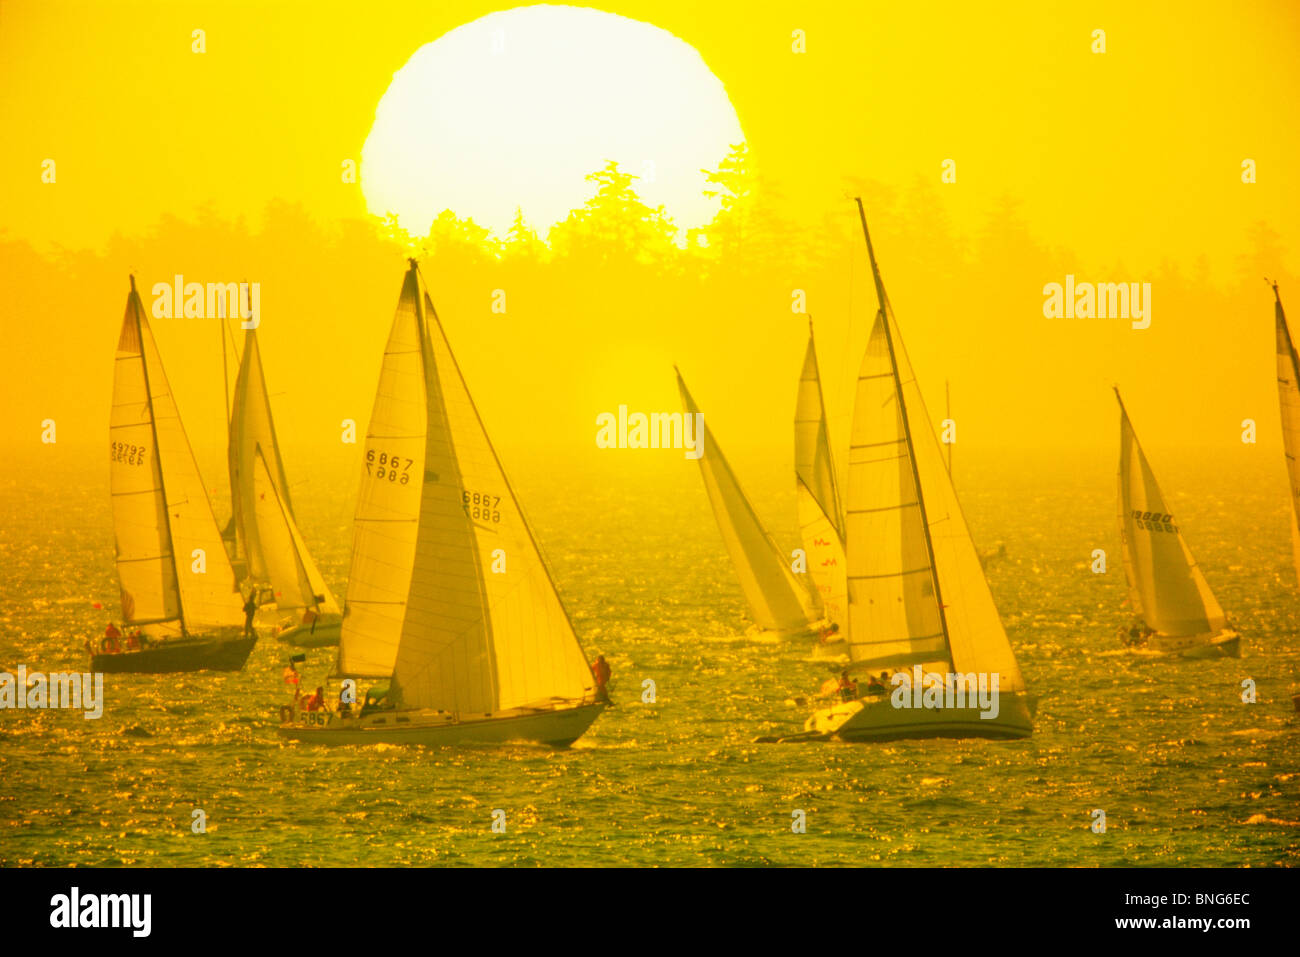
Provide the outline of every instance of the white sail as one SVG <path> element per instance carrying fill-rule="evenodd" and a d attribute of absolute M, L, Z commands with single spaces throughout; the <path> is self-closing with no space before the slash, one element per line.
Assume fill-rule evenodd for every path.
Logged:
<path fill-rule="evenodd" d="M 260 445 L 266 457 L 270 476 L 290 518 L 293 514 L 288 485 L 280 456 L 255 329 L 246 329 L 244 346 L 235 385 L 231 411 L 228 452 L 232 502 L 232 520 L 235 529 L 238 552 L 246 558 L 248 577 L 257 583 L 268 583 L 270 579 L 256 518 L 254 487 L 256 449 Z"/>
<path fill-rule="evenodd" d="M 302 612 L 309 608 L 320 614 L 339 614 L 340 610 L 309 553 L 294 520 L 273 479 L 260 444 L 255 450 L 253 494 L 254 512 L 261 545 L 266 561 L 266 571 L 274 593 L 276 607 L 282 611 Z"/>
<path fill-rule="evenodd" d="M 939 439 L 934 431 L 879 274 L 868 234 L 867 243 L 880 306 L 860 369 L 851 435 L 845 524 L 850 616 L 849 639 L 850 657 L 865 670 L 909 667 L 918 663 L 959 673 L 997 673 L 1001 692 L 1024 691 L 1023 679 L 1007 638 L 952 485 Z"/>
<path fill-rule="evenodd" d="M 1293 558 L 1298 578 L 1300 580 L 1300 527 L 1297 523 L 1297 517 L 1300 512 L 1300 360 L 1295 347 L 1277 290 L 1274 283 L 1275 305 L 1277 375 L 1285 457 L 1291 494 L 1291 537 L 1293 548 Z"/>
<path fill-rule="evenodd" d="M 841 634 L 848 627 L 846 565 L 842 535 L 842 516 L 831 451 L 815 345 L 810 319 L 809 338 L 799 384 L 795 422 L 795 447 L 796 493 L 801 536 L 807 558 L 808 572 L 819 594 L 824 615 L 830 621 L 840 626 Z"/>
<path fill-rule="evenodd" d="M 354 542 L 346 595 L 337 671 L 355 677 L 390 677 L 402 630 L 413 565 L 425 469 L 425 439 L 428 413 L 421 326 L 418 315 L 419 283 L 413 269 L 406 276 L 386 347 L 363 452 L 362 474 L 354 522 Z"/>
<path fill-rule="evenodd" d="M 389 661 L 396 699 L 405 707 L 485 714 L 560 700 L 577 701 L 594 695 L 594 680 L 543 559 L 484 428 L 429 299 L 423 294 L 414 262 L 404 284 L 367 439 L 354 568 L 363 570 L 365 595 L 385 593 L 405 600 L 385 606 L 384 615 L 365 607 L 367 631 L 359 630 L 351 580 L 340 652 L 340 671 L 354 674 L 353 660 L 372 668 Z"/>
<path fill-rule="evenodd" d="M 202 480 L 133 281 L 116 352 L 113 407 L 110 422 L 111 482 L 117 562 L 124 618 L 128 623 L 146 625 L 146 633 L 163 636 L 241 625 L 243 619 L 241 598 Z"/>
<path fill-rule="evenodd" d="M 790 631 L 807 628 L 821 617 L 816 595 L 796 578 L 790 563 L 777 547 L 759 520 L 707 424 L 704 425 L 703 452 L 699 459 L 705 486 L 713 512 L 755 622 L 762 628 L 777 631 Z M 695 416 L 699 410 L 678 371 L 677 381 L 687 415 Z"/>
<path fill-rule="evenodd" d="M 1132 603 L 1147 625 L 1161 635 L 1178 636 L 1210 635 L 1224 628 L 1224 614 L 1196 564 L 1163 497 L 1138 440 L 1121 398 L 1121 448 L 1119 470 L 1120 530 Z"/>

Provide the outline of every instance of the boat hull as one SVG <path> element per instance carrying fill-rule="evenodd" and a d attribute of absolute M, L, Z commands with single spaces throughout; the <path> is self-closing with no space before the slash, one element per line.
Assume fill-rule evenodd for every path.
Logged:
<path fill-rule="evenodd" d="M 1241 638 L 1238 632 L 1228 630 L 1222 632 L 1189 636 L 1174 636 L 1155 634 L 1136 648 L 1170 656 L 1189 658 L 1241 658 Z"/>
<path fill-rule="evenodd" d="M 295 647 L 310 648 L 337 646 L 340 642 L 342 618 L 331 621 L 317 622 L 314 629 L 309 625 L 299 625 L 278 632 L 276 636 L 278 641 Z"/>
<path fill-rule="evenodd" d="M 175 639 L 156 643 L 140 651 L 128 651 L 112 654 L 94 654 L 91 659 L 91 671 L 99 673 L 173 673 L 205 670 L 218 671 L 238 671 L 242 669 L 256 641 L 256 635 L 244 637 L 241 632 L 238 637 L 202 637 Z"/>
<path fill-rule="evenodd" d="M 983 718 L 979 709 L 962 707 L 932 709 L 918 708 L 894 708 L 889 695 L 841 703 L 814 713 L 805 723 L 805 732 L 851 742 L 884 741 L 914 738 L 965 738 L 974 737 L 998 739 L 1024 738 L 1032 734 L 1037 698 L 1027 693 L 1003 693 L 998 696 L 999 712 L 995 718 Z"/>
<path fill-rule="evenodd" d="M 476 720 L 458 721 L 443 713 L 423 711 L 383 711 L 360 718 L 344 718 L 335 713 L 298 711 L 278 729 L 281 737 L 312 744 L 343 745 L 389 744 L 431 746 L 485 745 L 524 742 L 560 748 L 567 747 L 583 735 L 605 707 L 604 702 L 573 707 L 514 713 Z"/>

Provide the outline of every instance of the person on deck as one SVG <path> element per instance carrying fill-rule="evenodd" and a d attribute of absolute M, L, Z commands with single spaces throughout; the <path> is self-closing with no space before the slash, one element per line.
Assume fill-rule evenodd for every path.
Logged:
<path fill-rule="evenodd" d="M 121 651 L 121 645 L 122 631 L 117 627 L 115 623 L 110 622 L 105 631 L 105 635 L 101 643 L 101 652 L 108 654 L 114 654 Z"/>
<path fill-rule="evenodd" d="M 283 672 L 283 679 L 285 683 L 289 685 L 296 699 L 300 696 L 300 676 L 296 669 L 295 662 L 291 659 Z"/>
<path fill-rule="evenodd" d="M 885 672 L 882 672 L 879 676 L 875 675 L 871 675 L 868 680 L 866 691 L 867 695 L 876 695 L 885 694 L 887 690 L 884 680 Z"/>
<path fill-rule="evenodd" d="M 837 690 L 842 700 L 847 701 L 851 701 L 856 699 L 858 695 L 858 687 L 856 682 L 850 676 L 847 669 L 841 671 Z"/>
<path fill-rule="evenodd" d="M 304 710 L 309 711 L 319 711 L 324 709 L 324 704 L 323 687 L 318 687 L 313 695 L 307 698 L 303 706 Z"/>
<path fill-rule="evenodd" d="M 243 608 L 245 614 L 244 633 L 246 637 L 253 633 L 253 620 L 258 607 L 256 595 L 256 590 L 250 591 Z"/>
<path fill-rule="evenodd" d="M 611 668 L 602 653 L 592 663 L 591 668 L 596 684 L 596 700 L 608 702 L 609 698 L 607 688 L 612 672 Z"/>
<path fill-rule="evenodd" d="M 832 622 L 828 628 L 823 628 L 819 635 L 819 641 L 825 643 L 835 639 L 839 631 L 838 623 Z"/>

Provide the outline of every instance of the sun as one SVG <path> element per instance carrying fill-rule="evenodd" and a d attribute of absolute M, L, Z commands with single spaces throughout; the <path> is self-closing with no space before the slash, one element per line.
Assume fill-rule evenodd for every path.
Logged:
<path fill-rule="evenodd" d="M 724 86 L 690 44 L 651 24 L 587 8 L 537 5 L 493 13 L 459 27 L 417 50 L 397 73 L 376 108 L 375 120 L 362 151 L 361 183 L 370 213 L 393 214 L 412 235 L 424 235 L 433 219 L 446 208 L 504 236 L 518 209 L 541 236 L 595 191 L 585 177 L 611 160 L 638 177 L 633 187 L 650 206 L 662 204 L 680 229 L 705 225 L 715 216 L 718 200 L 702 196 L 706 184 L 701 169 L 714 168 L 744 136 Z"/>

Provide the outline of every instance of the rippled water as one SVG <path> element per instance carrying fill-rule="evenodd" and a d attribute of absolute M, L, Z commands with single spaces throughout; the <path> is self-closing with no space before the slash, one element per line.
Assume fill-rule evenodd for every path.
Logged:
<path fill-rule="evenodd" d="M 1244 659 L 1177 663 L 1120 653 L 1113 638 L 1124 590 L 1118 560 L 1104 577 L 1088 571 L 1092 548 L 1117 549 L 1111 458 L 1019 469 L 979 467 L 973 454 L 957 481 L 978 545 L 1007 544 L 1007 558 L 989 567 L 990 582 L 1031 691 L 1042 696 L 1035 734 L 1029 740 L 759 745 L 754 736 L 799 728 L 809 710 L 791 699 L 811 693 L 830 672 L 800 644 L 745 637 L 744 605 L 703 497 L 696 464 L 677 459 L 595 478 L 550 465 L 512 471 L 588 653 L 609 656 L 617 702 L 571 750 L 323 748 L 281 743 L 275 732 L 285 651 L 268 638 L 259 642 L 244 672 L 230 675 L 107 676 L 105 716 L 88 722 L 77 712 L 0 711 L 0 863 L 76 865 L 613 865 L 783 864 L 1252 865 L 1300 862 L 1300 727 L 1289 698 L 1300 672 L 1297 597 L 1280 463 L 1255 475 L 1207 474 L 1195 484 L 1161 475 L 1208 581 L 1247 639 Z M 85 467 L 74 482 L 50 479 L 38 497 L 25 471 L 0 485 L 1 671 L 84 669 L 83 640 L 100 632 L 116 598 L 108 495 L 101 472 Z M 294 490 L 295 505 L 326 577 L 343 595 L 354 481 L 349 477 Z M 779 541 L 793 545 L 793 500 L 785 469 L 746 481 Z M 311 652 L 307 683 L 329 671 L 329 652 Z M 1241 703 L 1241 681 L 1257 682 L 1258 704 Z M 194 808 L 207 812 L 207 834 L 190 833 Z M 642 680 L 656 683 L 656 703 L 640 703 Z M 794 810 L 807 812 L 807 834 L 791 832 Z M 1091 832 L 1092 809 L 1106 812 L 1106 833 Z M 506 811 L 506 833 L 491 832 L 493 809 Z"/>

